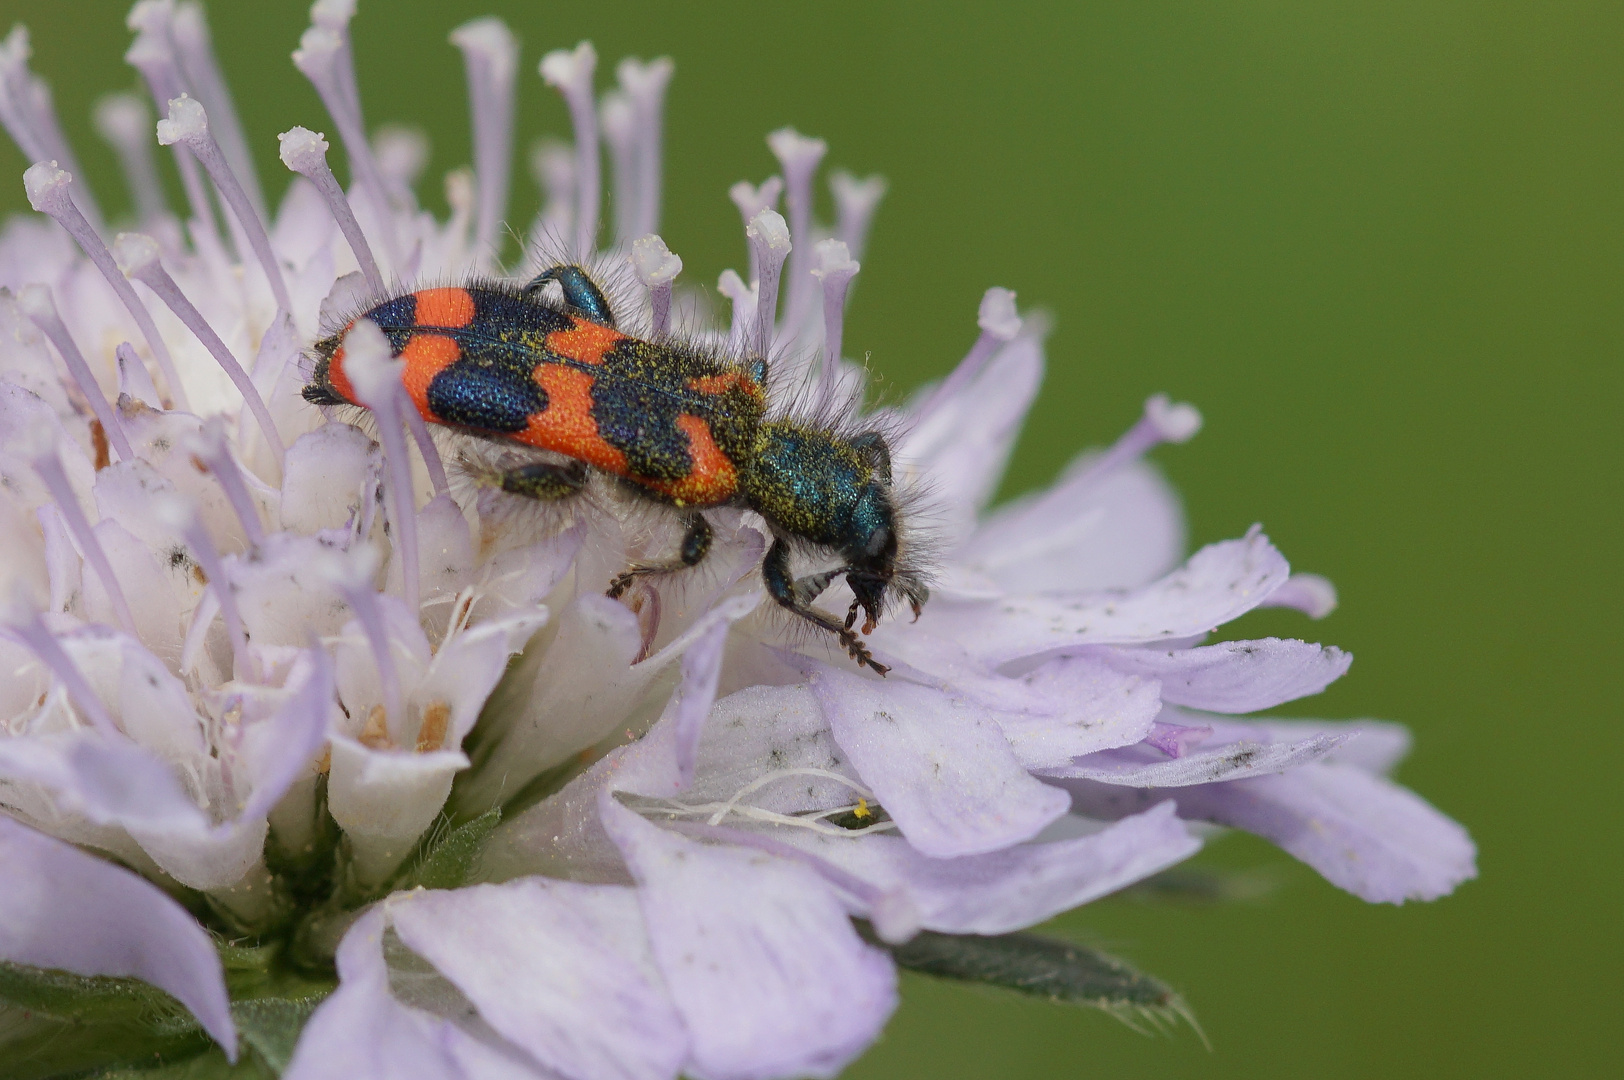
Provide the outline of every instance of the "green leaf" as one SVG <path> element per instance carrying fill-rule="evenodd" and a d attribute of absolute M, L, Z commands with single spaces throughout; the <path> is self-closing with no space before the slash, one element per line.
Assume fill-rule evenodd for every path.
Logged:
<path fill-rule="evenodd" d="M 885 945 L 900 967 L 933 976 L 999 987 L 1054 1002 L 1102 1009 L 1135 1028 L 1141 1020 L 1157 1027 L 1182 1019 L 1200 1032 L 1184 1002 L 1169 986 L 1116 958 L 1087 946 L 1027 933 L 1015 933 L 997 936 L 953 935 L 923 931 L 903 945 Z"/>
<path fill-rule="evenodd" d="M 232 1065 L 216 1045 L 207 1051 L 183 1061 L 159 1064 L 151 1067 L 131 1066 L 113 1068 L 90 1074 L 93 1080 L 275 1080 L 279 1074 L 270 1070 L 251 1054 L 240 1055 L 237 1063 Z"/>
<path fill-rule="evenodd" d="M 137 979 L 87 976 L 0 962 L 0 1057 L 8 1080 L 29 1080 L 131 1063 L 163 1064 L 195 1056 L 213 1044 L 188 1011 L 168 994 Z"/>
<path fill-rule="evenodd" d="M 501 820 L 501 810 L 493 809 L 458 827 L 431 836 L 424 841 L 420 854 L 409 870 L 391 884 L 388 891 L 407 890 L 418 887 L 433 889 L 454 889 L 465 883 L 486 840 Z"/>
<path fill-rule="evenodd" d="M 323 999 L 319 995 L 301 999 L 265 998 L 232 1002 L 231 1010 L 242 1044 L 267 1067 L 273 1076 L 280 1076 L 291 1060 L 294 1049 L 305 1022 Z"/>

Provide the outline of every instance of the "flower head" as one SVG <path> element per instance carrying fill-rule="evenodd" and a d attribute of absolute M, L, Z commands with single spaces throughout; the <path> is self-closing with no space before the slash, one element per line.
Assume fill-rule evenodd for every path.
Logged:
<path fill-rule="evenodd" d="M 519 46 L 499 20 L 476 20 L 451 33 L 469 72 L 475 168 L 447 179 L 454 212 L 437 221 L 411 195 L 422 146 L 399 131 L 368 140 L 350 54 L 351 3 L 319 1 L 293 59 L 320 94 L 353 176 L 346 190 L 327 165 L 328 136 L 296 125 L 280 136 L 281 161 L 298 176 L 270 216 L 196 3 L 142 0 L 129 56 L 156 98 L 155 141 L 175 154 L 188 203 L 165 204 L 137 100 L 109 98 L 97 123 L 119 151 L 141 217 L 127 233 L 107 228 L 29 68 L 26 30 L 15 29 L 0 52 L 0 120 L 35 163 L 23 178 L 36 211 L 0 232 L 0 654 L 12 675 L 0 684 L 0 958 L 18 966 L 141 979 L 172 994 L 230 1057 L 243 1045 L 290 1076 L 832 1076 L 875 1039 L 896 1003 L 896 963 L 920 934 L 999 938 L 1152 875 L 1197 850 L 1200 821 L 1265 835 L 1342 887 L 1372 902 L 1437 898 L 1476 872 L 1463 829 L 1384 777 L 1408 746 L 1395 725 L 1240 718 L 1322 690 L 1351 663 L 1340 649 L 1284 640 L 1207 642 L 1215 628 L 1262 605 L 1326 615 L 1336 595 L 1324 579 L 1294 573 L 1260 529 L 1184 558 L 1181 512 L 1145 451 L 1194 436 L 1201 415 L 1160 395 L 1107 451 L 1083 455 L 1049 490 L 987 509 L 1043 370 L 1044 319 L 1021 315 L 1009 290 L 988 290 L 966 359 L 907 403 L 864 412 L 864 371 L 842 353 L 843 312 L 883 183 L 835 175 L 836 225 L 814 221 L 811 196 L 826 144 L 786 128 L 767 138 L 782 175 L 738 186 L 749 273 L 722 275 L 732 319 L 714 327 L 682 316 L 679 259 L 659 237 L 663 97 L 671 61 L 621 62 L 614 91 L 598 95 L 592 45 L 546 54 L 538 70 L 569 104 L 576 139 L 535 155 L 548 202 L 530 235 L 558 239 L 589 264 L 627 267 L 621 329 L 717 354 L 771 356 L 778 414 L 885 434 L 905 537 L 885 579 L 918 618 L 878 620 L 881 585 L 809 567 L 823 621 L 865 614 L 867 671 L 767 601 L 760 569 L 783 530 L 744 508 L 709 510 L 709 559 L 684 574 L 622 574 L 681 538 L 674 517 L 586 472 L 581 496 L 542 508 L 501 478 L 524 454 L 427 423 L 396 341 L 356 314 L 426 281 L 499 273 Z M 304 387 L 342 330 L 346 409 Z M 615 250 L 601 251 L 599 128 L 611 157 Z M 286 1062 L 263 1037 L 273 1013 L 302 1036 Z"/>

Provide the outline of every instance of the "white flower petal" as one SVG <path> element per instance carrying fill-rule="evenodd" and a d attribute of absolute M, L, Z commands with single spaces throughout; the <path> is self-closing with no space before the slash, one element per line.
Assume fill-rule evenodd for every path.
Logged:
<path fill-rule="evenodd" d="M 486 1022 L 546 1067 L 574 1080 L 658 1080 L 675 1075 L 687 1055 L 687 1036 L 651 958 L 635 890 L 619 886 L 589 885 L 530 878 L 503 885 L 406 894 L 389 902 L 390 919 L 404 943 L 435 966 L 475 1004 Z"/>
<path fill-rule="evenodd" d="M 1043 770 L 1047 776 L 1082 779 L 1130 787 L 1155 788 L 1182 787 L 1234 780 L 1296 768 L 1324 757 L 1352 737 L 1350 733 L 1316 733 L 1294 742 L 1261 742 L 1243 739 L 1218 745 L 1202 744 L 1199 750 L 1170 759 L 1160 750 L 1145 744 L 1094 754 L 1062 767 Z"/>
<path fill-rule="evenodd" d="M 373 749 L 349 737 L 334 735 L 331 740 L 332 756 L 328 790 L 329 811 L 349 838 L 359 878 L 368 883 L 379 883 L 399 865 L 439 814 L 450 791 L 455 773 L 468 766 L 468 759 L 457 749 L 418 753 L 411 750 Z"/>
<path fill-rule="evenodd" d="M 916 908 L 921 927 L 939 932 L 993 935 L 1020 930 L 1130 885 L 1192 855 L 1201 846 L 1166 803 L 1117 822 L 1091 834 L 1058 841 L 1021 844 L 1000 851 L 951 859 L 934 859 L 920 854 L 901 838 L 883 835 L 848 838 L 785 830 L 781 838 L 853 874 L 887 893 L 901 888 Z"/>
<path fill-rule="evenodd" d="M 928 476 L 935 510 L 949 550 L 972 532 L 976 516 L 997 488 L 1022 423 L 1040 384 L 1045 361 L 1041 338 L 1029 334 L 1005 344 L 976 375 L 909 432 L 894 452 L 903 480 Z"/>
<path fill-rule="evenodd" d="M 997 850 L 1033 837 L 1069 808 L 1066 793 L 1033 779 L 1016 758 L 996 720 L 983 708 L 927 687 L 875 680 L 823 666 L 813 675 L 812 688 L 834 737 L 862 778 L 916 849 L 932 857 L 945 858 Z"/>
<path fill-rule="evenodd" d="M 0 916 L 0 957 L 11 962 L 89 975 L 134 976 L 165 990 L 186 1006 L 234 1061 L 237 1044 L 221 964 L 209 935 L 179 904 L 139 876 L 37 832 L 0 813 Z"/>
<path fill-rule="evenodd" d="M 1118 671 L 1153 677 L 1162 683 L 1162 699 L 1170 703 L 1222 713 L 1242 713 L 1258 711 L 1319 692 L 1347 671 L 1353 656 L 1339 649 L 1295 640 L 1269 639 L 1227 642 L 1191 649 L 1167 651 L 1148 648 L 1103 648 L 1090 654 Z"/>
<path fill-rule="evenodd" d="M 1097 452 L 1080 456 L 1051 488 L 999 507 L 981 524 L 953 556 L 995 581 L 1008 593 L 1074 592 L 1143 586 L 1175 568 L 1185 551 L 1185 528 L 1181 501 L 1157 468 L 1146 462 L 1132 462 L 1099 477 L 1086 476 Z"/>
<path fill-rule="evenodd" d="M 283 528 L 298 533 L 313 533 L 323 529 L 344 527 L 360 515 L 363 501 L 375 498 L 381 467 L 381 455 L 375 443 L 358 429 L 349 424 L 329 423 L 299 437 L 286 451 L 280 513 Z"/>
<path fill-rule="evenodd" d="M 336 954 L 340 985 L 310 1017 L 284 1076 L 286 1080 L 548 1080 L 544 1074 L 491 1051 L 451 1021 L 398 1002 L 390 991 L 389 971 L 384 962 L 385 911 L 380 906 L 364 914 L 346 934 Z"/>
<path fill-rule="evenodd" d="M 791 1076 L 833 1077 L 877 1036 L 896 1005 L 896 974 L 887 956 L 858 939 L 843 906 L 817 875 L 803 865 L 751 850 L 701 844 L 665 831 L 620 806 L 607 791 L 602 798 L 605 824 L 633 869 L 655 959 L 693 1040 L 688 1072 L 714 1080 L 755 1080 Z"/>
<path fill-rule="evenodd" d="M 1212 630 L 1257 606 L 1289 577 L 1289 565 L 1261 532 L 1254 529 L 1246 538 L 1210 545 L 1195 554 L 1183 567 L 1152 584 L 1131 592 L 1067 596 L 1027 595 L 988 604 L 956 604 L 928 606 L 922 623 L 928 630 L 957 638 L 975 655 L 988 662 L 997 663 L 1089 644 L 1134 644 L 1176 640 Z"/>

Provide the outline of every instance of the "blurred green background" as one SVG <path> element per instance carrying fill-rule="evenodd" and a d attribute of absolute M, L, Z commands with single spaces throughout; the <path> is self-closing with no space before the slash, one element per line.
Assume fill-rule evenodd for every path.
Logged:
<path fill-rule="evenodd" d="M 1334 578 L 1344 606 L 1321 625 L 1286 612 L 1248 616 L 1233 636 L 1298 635 L 1343 644 L 1358 656 L 1349 678 L 1287 714 L 1394 718 L 1412 725 L 1418 748 L 1399 776 L 1474 831 L 1483 877 L 1436 904 L 1373 908 L 1340 893 L 1264 843 L 1230 837 L 1200 858 L 1273 874 L 1279 886 L 1263 900 L 1205 909 L 1112 899 L 1059 919 L 1057 929 L 1114 949 L 1182 990 L 1211 1039 L 1140 1036 L 1107 1017 L 909 977 L 898 1017 L 851 1077 L 1592 1076 L 1618 1068 L 1617 1010 L 1624 1000 L 1618 703 L 1621 353 L 1624 312 L 1624 5 L 1438 0 L 1155 0 L 1141 3 L 721 4 L 365 0 L 353 30 L 368 121 L 420 123 L 433 137 L 432 178 L 470 159 L 463 72 L 445 34 L 460 21 L 495 10 L 523 39 L 519 134 L 568 133 L 563 107 L 533 72 L 542 51 L 593 39 L 605 85 L 619 56 L 672 54 L 665 237 L 699 283 L 745 258 L 728 184 L 776 171 L 761 136 L 786 123 L 830 141 L 829 164 L 890 177 L 846 340 L 899 390 L 944 373 L 974 338 L 977 297 L 995 283 L 1056 315 L 1048 383 L 1018 451 L 1005 493 L 1044 483 L 1078 448 L 1111 440 L 1156 390 L 1200 405 L 1208 424 L 1196 442 L 1157 455 L 1187 499 L 1193 544 L 1236 535 L 1259 520 L 1296 565 Z M 137 84 L 124 64 L 123 2 L 0 0 L 0 28 L 24 19 L 73 141 L 104 204 L 128 205 L 110 153 L 90 134 L 89 105 L 100 93 Z M 307 19 L 301 2 L 213 3 L 214 38 L 272 192 L 286 184 L 273 135 L 297 123 L 331 131 L 317 98 L 287 60 Z M 0 211 L 24 210 L 19 152 L 4 142 Z M 513 221 L 527 223 L 537 203 L 520 158 Z M 424 195 L 443 208 L 437 178 Z"/>

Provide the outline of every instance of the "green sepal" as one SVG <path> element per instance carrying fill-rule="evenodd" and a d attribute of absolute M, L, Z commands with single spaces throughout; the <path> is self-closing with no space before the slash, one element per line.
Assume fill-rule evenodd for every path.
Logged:
<path fill-rule="evenodd" d="M 28 1080 L 72 1074 L 119 1065 L 162 1064 L 194 1057 L 213 1044 L 188 1011 L 170 995 L 138 979 L 83 975 L 0 962 L 0 1057 L 7 1080 Z"/>
<path fill-rule="evenodd" d="M 886 945 L 877 941 L 867 927 L 861 927 L 866 937 L 888 949 L 899 967 L 924 974 L 1002 988 L 1053 1002 L 1101 1009 L 1136 1028 L 1142 1020 L 1157 1028 L 1181 1019 L 1200 1032 L 1186 1004 L 1168 985 L 1101 951 L 1071 942 L 1025 933 L 1014 933 L 996 936 L 954 935 L 923 931 L 902 945 Z"/>
<path fill-rule="evenodd" d="M 503 813 L 498 809 L 492 809 L 459 826 L 434 832 L 421 843 L 417 857 L 408 863 L 408 868 L 387 886 L 386 892 L 404 891 L 416 888 L 437 889 L 453 889 L 462 886 L 470 875 L 487 838 L 500 822 Z"/>

